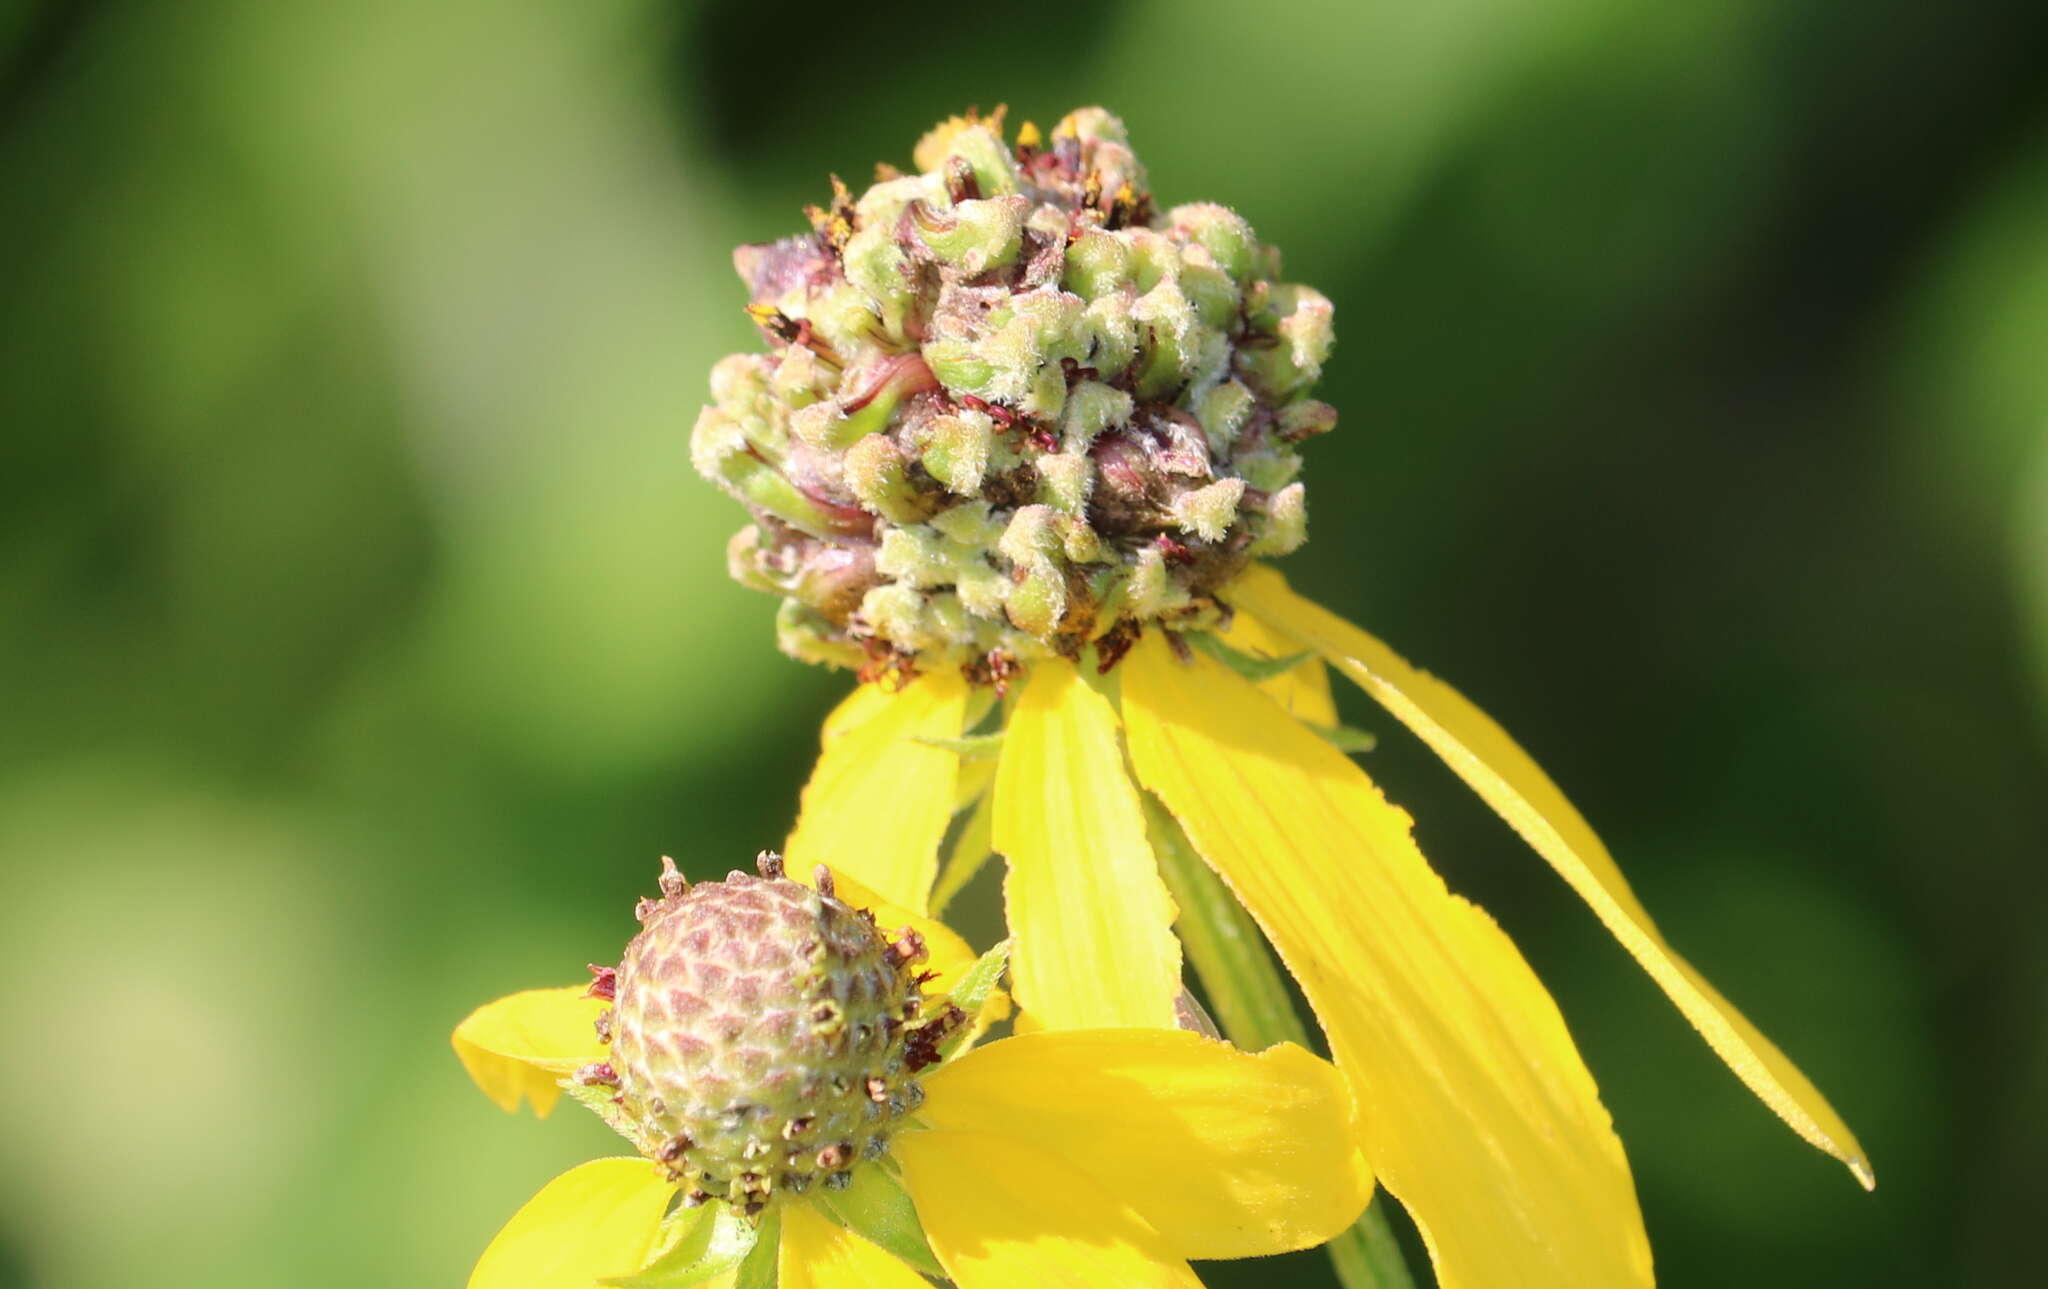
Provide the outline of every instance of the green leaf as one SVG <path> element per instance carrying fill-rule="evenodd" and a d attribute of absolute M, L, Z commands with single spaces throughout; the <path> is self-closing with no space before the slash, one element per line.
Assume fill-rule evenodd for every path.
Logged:
<path fill-rule="evenodd" d="M 933 891 L 931 906 L 934 916 L 938 916 L 958 893 L 968 885 L 993 855 L 992 839 L 993 791 L 985 791 L 977 800 L 962 831 L 950 849 Z"/>
<path fill-rule="evenodd" d="M 1225 644 L 1213 634 L 1205 632 L 1192 632 L 1185 637 L 1189 642 L 1252 683 L 1262 683 L 1285 674 L 1315 656 L 1313 651 L 1305 651 L 1279 658 L 1263 658 L 1244 653 Z"/>
<path fill-rule="evenodd" d="M 634 1275 L 606 1278 L 602 1283 L 620 1289 L 684 1289 L 704 1283 L 749 1258 L 760 1239 L 755 1227 L 724 1203 L 711 1203 L 698 1208 L 678 1210 L 665 1224 L 662 1243 L 668 1247 L 655 1260 Z M 768 1241 L 772 1276 L 773 1240 Z"/>
<path fill-rule="evenodd" d="M 978 759 L 995 757 L 999 753 L 1003 734 L 999 732 L 979 735 L 965 735 L 955 738 L 924 736 L 914 736 L 911 741 L 954 753 L 965 759 Z"/>
<path fill-rule="evenodd" d="M 1343 725 L 1324 726 L 1303 722 L 1304 726 L 1340 750 L 1349 753 L 1363 753 L 1373 751 L 1377 744 L 1377 736 L 1370 732 Z"/>
<path fill-rule="evenodd" d="M 971 1016 L 978 1016 L 999 983 L 1007 963 L 1011 942 L 1005 939 L 980 956 L 957 980 L 950 991 L 950 1000 Z"/>
<path fill-rule="evenodd" d="M 854 1170 L 852 1183 L 842 1192 L 820 1191 L 815 1202 L 820 1210 L 836 1222 L 887 1251 L 921 1273 L 944 1280 L 946 1273 L 930 1250 L 913 1202 L 897 1180 L 882 1167 L 870 1167 Z"/>
<path fill-rule="evenodd" d="M 761 1220 L 756 1242 L 739 1265 L 733 1289 L 777 1289 L 779 1274 L 778 1258 L 779 1248 L 779 1215 L 772 1211 Z"/>
<path fill-rule="evenodd" d="M 573 1078 L 565 1078 L 558 1082 L 568 1095 L 594 1113 L 618 1134 L 640 1150 L 646 1143 L 635 1124 L 615 1100 L 617 1088 L 611 1085 L 587 1085 L 576 1082 Z"/>

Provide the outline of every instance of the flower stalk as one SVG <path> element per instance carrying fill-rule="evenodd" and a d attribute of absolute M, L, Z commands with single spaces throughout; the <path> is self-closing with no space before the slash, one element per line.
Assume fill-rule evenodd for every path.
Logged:
<path fill-rule="evenodd" d="M 1310 1039 L 1279 969 L 1250 915 L 1202 860 L 1172 816 L 1148 795 L 1144 802 L 1151 843 L 1165 883 L 1180 911 L 1176 926 L 1188 959 L 1202 982 L 1211 1007 L 1226 1037 L 1246 1051 L 1259 1051 L 1285 1041 L 1311 1048 Z M 1324 1246 L 1344 1289 L 1415 1289 L 1415 1284 L 1383 1206 L 1373 1203 L 1345 1230 Z"/>

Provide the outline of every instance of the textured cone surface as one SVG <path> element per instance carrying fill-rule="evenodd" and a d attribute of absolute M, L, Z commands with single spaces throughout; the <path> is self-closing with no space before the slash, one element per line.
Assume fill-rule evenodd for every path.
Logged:
<path fill-rule="evenodd" d="M 812 209 L 813 232 L 739 250 L 735 259 L 769 352 L 723 359 L 691 439 L 698 470 L 746 505 L 754 520 L 728 548 L 735 578 L 782 597 L 780 644 L 795 656 L 883 672 L 957 667 L 973 680 L 999 683 L 1015 663 L 1094 648 L 1111 664 L 1148 623 L 1208 627 L 1224 614 L 1215 594 L 1252 558 L 1287 554 L 1306 538 L 1306 507 L 1297 444 L 1334 426 L 1335 411 L 1307 397 L 1333 345 L 1330 301 L 1310 288 L 1280 282 L 1278 257 L 1235 212 L 1207 203 L 1157 210 L 1120 121 L 1099 109 L 1081 109 L 1043 138 L 1031 127 L 1007 144 L 998 119 L 953 119 L 926 136 L 915 152 L 916 174 L 885 176 L 858 198 L 838 185 L 830 209 Z"/>
<path fill-rule="evenodd" d="M 755 1212 L 777 1194 L 846 1183 L 850 1166 L 884 1152 L 893 1118 L 915 1108 L 923 1096 L 906 1061 L 904 1040 L 919 1008 L 914 947 L 892 947 L 864 912 L 785 878 L 734 873 L 724 881 L 696 885 L 643 905 L 643 930 L 629 945 L 618 969 L 614 1007 L 608 1022 L 620 1106 L 647 1153 L 667 1166 L 695 1202 L 716 1196 Z"/>

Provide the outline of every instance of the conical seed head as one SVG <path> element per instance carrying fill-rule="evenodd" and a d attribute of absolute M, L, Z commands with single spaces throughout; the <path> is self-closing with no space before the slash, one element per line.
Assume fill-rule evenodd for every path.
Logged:
<path fill-rule="evenodd" d="M 915 148 L 916 175 L 890 173 L 858 197 L 836 183 L 830 209 L 811 209 L 814 233 L 741 249 L 735 258 L 769 353 L 725 359 L 694 439 L 699 469 L 751 511 L 754 535 L 733 549 L 735 577 L 786 598 L 777 624 L 783 648 L 802 659 L 858 664 L 875 673 L 958 668 L 973 681 L 997 683 L 1021 661 L 1095 651 L 1109 661 L 1149 624 L 1196 630 L 1221 622 L 1228 583 L 1251 559 L 1288 553 L 1307 537 L 1298 445 L 1335 425 L 1334 410 L 1308 397 L 1333 345 L 1330 302 L 1311 288 L 1279 281 L 1279 258 L 1234 211 L 1204 202 L 1162 209 L 1118 119 L 1093 107 L 1072 113 L 1047 135 L 1029 126 L 1006 143 L 1001 116 L 953 118 Z M 1058 531 L 1030 544 L 961 535 L 969 527 L 1003 534 L 1038 510 L 1059 515 Z"/>
<path fill-rule="evenodd" d="M 629 944 L 616 974 L 614 1008 L 607 1022 L 619 1105 L 645 1151 L 667 1166 L 691 1199 L 724 1198 L 754 1213 L 779 1194 L 845 1184 L 852 1165 L 883 1153 L 894 1121 L 923 1099 L 905 1048 L 921 1006 L 915 964 L 923 954 L 914 934 L 891 943 L 863 910 L 781 876 L 779 860 L 764 856 L 762 876 L 733 873 L 724 880 L 684 888 L 676 881 L 661 900 L 642 904 L 643 931 Z"/>

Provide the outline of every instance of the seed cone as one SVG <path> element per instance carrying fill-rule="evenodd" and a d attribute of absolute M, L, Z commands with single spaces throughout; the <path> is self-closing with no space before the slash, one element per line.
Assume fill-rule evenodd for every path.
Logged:
<path fill-rule="evenodd" d="M 721 1197 L 752 1215 L 781 1193 L 800 1193 L 816 1182 L 843 1187 L 857 1162 L 884 1154 L 892 1123 L 922 1102 L 915 1068 L 929 1061 L 929 1036 L 919 1024 L 922 942 L 907 930 L 893 943 L 878 931 L 871 915 L 834 897 L 829 873 L 821 869 L 817 890 L 784 878 L 780 857 L 763 852 L 758 877 L 735 871 L 722 881 L 689 885 L 667 864 L 660 899 L 641 902 L 642 931 L 629 944 L 615 975 L 600 969 L 598 989 L 610 986 L 615 1006 L 599 1023 L 612 1048 L 609 1063 L 584 1072 L 584 1081 L 617 1084 L 615 1103 L 644 1151 L 669 1169 L 692 1203 Z"/>
<path fill-rule="evenodd" d="M 1120 120 L 1094 107 L 1069 114 L 1046 141 L 1030 126 L 1006 144 L 1000 116 L 949 120 L 917 145 L 915 175 L 888 173 L 857 199 L 838 182 L 829 209 L 812 209 L 813 232 L 739 250 L 734 258 L 770 352 L 723 359 L 691 440 L 698 470 L 744 503 L 754 518 L 728 549 L 735 578 L 783 597 L 779 641 L 792 655 L 884 673 L 957 666 L 972 680 L 999 683 L 1016 663 L 1095 648 L 1107 665 L 1151 622 L 1195 628 L 1221 618 L 1216 592 L 1252 558 L 1289 553 L 1306 538 L 1298 443 L 1335 425 L 1335 410 L 1306 397 L 1333 345 L 1330 302 L 1312 289 L 1278 282 L 1279 258 L 1234 211 L 1204 203 L 1157 211 Z"/>

